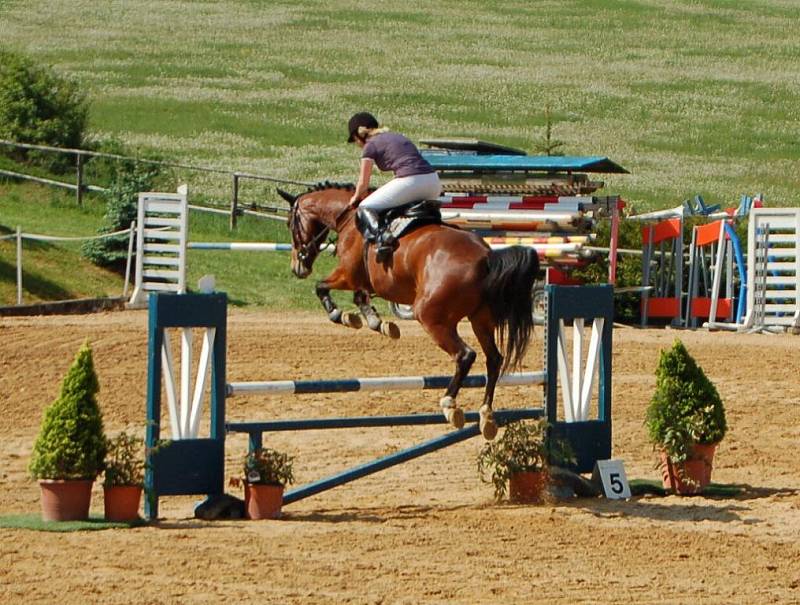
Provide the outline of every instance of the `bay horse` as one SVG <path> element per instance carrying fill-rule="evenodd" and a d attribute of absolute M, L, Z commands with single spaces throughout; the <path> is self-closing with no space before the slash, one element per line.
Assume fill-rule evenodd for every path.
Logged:
<path fill-rule="evenodd" d="M 498 433 L 492 410 L 495 385 L 501 373 L 520 365 L 528 344 L 533 326 L 532 290 L 539 271 L 539 259 L 535 250 L 517 246 L 494 252 L 477 234 L 439 223 L 420 226 L 401 237 L 392 258 L 383 264 L 376 261 L 374 245 L 367 248 L 355 220 L 356 209 L 348 207 L 354 186 L 324 183 L 296 197 L 278 189 L 279 194 L 290 203 L 288 222 L 292 240 L 291 270 L 299 278 L 306 278 L 311 272 L 322 243 L 331 231 L 338 233 L 336 248 L 339 264 L 329 275 L 316 284 L 316 292 L 331 321 L 353 327 L 362 327 L 358 314 L 342 313 L 330 296 L 330 290 L 354 291 L 354 301 L 372 329 L 397 338 L 400 332 L 395 325 L 382 321 L 370 303 L 370 296 L 374 294 L 388 301 L 412 306 L 414 315 L 437 345 L 455 361 L 455 373 L 440 401 L 446 420 L 456 428 L 464 427 L 464 412 L 456 403 L 458 392 L 476 358 L 476 353 L 458 334 L 457 325 L 462 318 L 468 318 L 486 358 L 487 380 L 479 415 L 481 433 L 489 441 Z M 497 349 L 496 332 L 505 354 Z"/>

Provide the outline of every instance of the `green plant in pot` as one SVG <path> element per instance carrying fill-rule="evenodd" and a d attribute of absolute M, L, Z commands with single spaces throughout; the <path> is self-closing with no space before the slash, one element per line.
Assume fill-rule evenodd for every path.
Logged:
<path fill-rule="evenodd" d="M 656 388 L 647 411 L 645 423 L 652 444 L 660 451 L 662 476 L 665 488 L 684 494 L 700 493 L 710 482 L 715 448 L 726 434 L 727 426 L 723 403 L 716 388 L 689 353 L 681 341 L 677 338 L 670 349 L 662 350 L 656 373 Z"/>
<path fill-rule="evenodd" d="M 477 458 L 479 475 L 484 482 L 493 484 L 496 501 L 502 500 L 508 491 L 510 501 L 517 502 L 535 502 L 541 500 L 543 492 L 549 481 L 548 467 L 551 463 L 559 465 L 574 463 L 574 453 L 565 441 L 551 437 L 545 420 L 523 421 L 508 424 L 502 436 L 494 441 L 486 443 L 479 453 Z"/>
<path fill-rule="evenodd" d="M 99 385 L 94 367 L 91 348 L 86 342 L 78 352 L 62 383 L 60 396 L 46 409 L 37 440 L 34 445 L 29 470 L 33 478 L 38 480 L 41 488 L 43 516 L 45 521 L 62 521 L 87 519 L 89 510 L 93 482 L 104 467 L 106 448 L 102 414 L 96 401 Z"/>
<path fill-rule="evenodd" d="M 144 472 L 144 442 L 142 438 L 136 437 L 123 431 L 114 438 L 108 441 L 103 484 L 104 490 L 104 502 L 105 518 L 110 521 L 133 521 L 138 519 L 138 512 L 143 488 Z"/>
<path fill-rule="evenodd" d="M 243 463 L 245 490 L 245 504 L 247 516 L 252 519 L 273 519 L 280 518 L 284 488 L 294 482 L 293 469 L 293 457 L 281 452 L 266 447 L 249 452 L 245 457 Z"/>

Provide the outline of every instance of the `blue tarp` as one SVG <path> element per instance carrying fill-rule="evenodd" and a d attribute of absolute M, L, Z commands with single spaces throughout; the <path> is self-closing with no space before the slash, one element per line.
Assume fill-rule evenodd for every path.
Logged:
<path fill-rule="evenodd" d="M 523 171 L 609 173 L 628 173 L 627 170 L 605 157 L 601 156 L 580 157 L 576 156 L 531 156 L 509 155 L 474 155 L 463 153 L 444 153 L 440 151 L 421 150 L 424 158 L 437 170 L 498 171 Z"/>

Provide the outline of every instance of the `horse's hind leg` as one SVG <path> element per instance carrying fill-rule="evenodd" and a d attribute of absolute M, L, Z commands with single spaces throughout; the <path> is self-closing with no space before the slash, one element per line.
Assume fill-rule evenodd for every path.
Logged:
<path fill-rule="evenodd" d="M 316 286 L 316 293 L 328 315 L 328 318 L 335 323 L 344 325 L 351 328 L 358 329 L 362 327 L 362 322 L 358 314 L 348 312 L 344 314 L 337 306 L 330 295 L 331 287 L 330 281 L 333 276 L 332 274 L 325 280 L 318 282 Z"/>
<path fill-rule="evenodd" d="M 463 382 L 475 360 L 477 354 L 459 336 L 457 330 L 457 321 L 440 322 L 427 317 L 422 313 L 419 318 L 420 322 L 439 347 L 446 351 L 454 361 L 456 365 L 455 374 L 448 385 L 445 395 L 440 401 L 445 417 L 451 425 L 458 429 L 463 428 L 465 422 L 464 411 L 457 406 L 456 398 Z"/>
<path fill-rule="evenodd" d="M 502 367 L 503 357 L 496 346 L 495 335 L 495 323 L 488 306 L 483 306 L 480 311 L 469 318 L 475 334 L 486 357 L 487 379 L 483 403 L 479 411 L 480 423 L 480 430 L 485 439 L 492 440 L 496 436 L 498 428 L 493 416 L 492 407 L 495 388 Z"/>
<path fill-rule="evenodd" d="M 363 291 L 356 291 L 354 295 L 354 302 L 359 308 L 362 314 L 367 321 L 368 327 L 372 330 L 380 333 L 393 339 L 398 339 L 400 335 L 399 327 L 393 322 L 385 321 L 381 319 L 376 310 L 370 303 L 370 298 L 367 292 Z"/>

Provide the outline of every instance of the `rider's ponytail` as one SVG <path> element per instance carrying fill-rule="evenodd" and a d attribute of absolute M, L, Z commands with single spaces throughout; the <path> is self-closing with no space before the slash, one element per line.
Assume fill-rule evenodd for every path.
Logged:
<path fill-rule="evenodd" d="M 388 127 L 369 128 L 364 126 L 360 126 L 357 131 L 358 137 L 364 140 L 366 140 L 373 136 L 389 131 Z"/>

